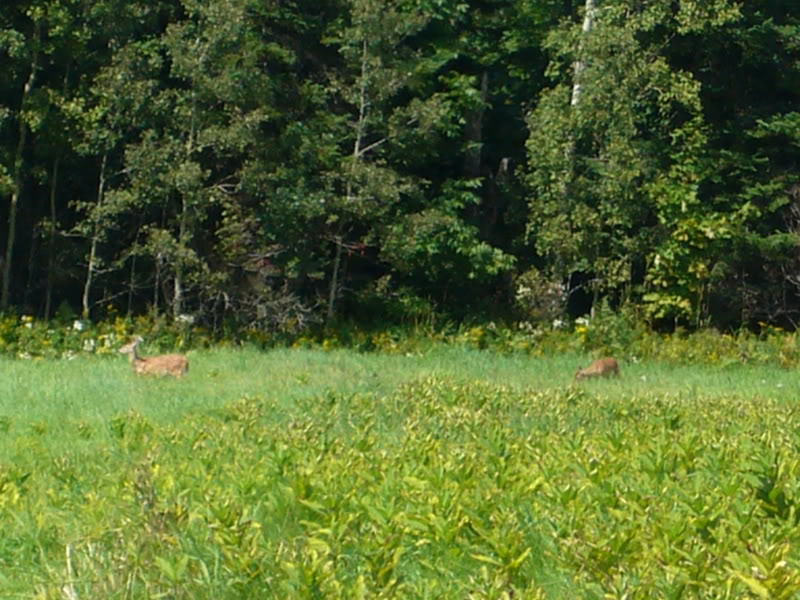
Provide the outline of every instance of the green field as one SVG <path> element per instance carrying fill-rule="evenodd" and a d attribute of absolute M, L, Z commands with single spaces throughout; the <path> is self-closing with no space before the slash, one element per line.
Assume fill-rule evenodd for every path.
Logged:
<path fill-rule="evenodd" d="M 541 358 L 441 347 L 421 355 L 362 354 L 344 350 L 215 350 L 190 353 L 191 370 L 184 380 L 136 378 L 123 357 L 46 361 L 0 360 L 0 597 L 15 598 L 797 598 L 800 593 L 800 512 L 795 502 L 800 496 L 800 381 L 795 372 L 770 366 L 689 367 L 623 362 L 621 379 L 572 384 L 572 375 L 589 358 L 570 355 Z"/>

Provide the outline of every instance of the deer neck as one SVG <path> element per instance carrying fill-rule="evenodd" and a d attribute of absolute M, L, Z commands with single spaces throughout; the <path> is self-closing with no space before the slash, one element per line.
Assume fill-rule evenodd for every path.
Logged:
<path fill-rule="evenodd" d="M 137 344 L 133 346 L 132 351 L 129 356 L 130 356 L 130 362 L 133 363 L 140 362 L 144 359 L 139 355 L 138 350 L 138 344 Z"/>

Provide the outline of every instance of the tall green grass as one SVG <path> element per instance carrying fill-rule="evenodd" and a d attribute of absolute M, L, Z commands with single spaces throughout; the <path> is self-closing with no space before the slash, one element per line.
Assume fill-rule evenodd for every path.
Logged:
<path fill-rule="evenodd" d="M 79 357 L 72 360 L 0 360 L 0 457 L 14 449 L 16 436 L 33 431 L 47 432 L 43 439 L 57 449 L 59 444 L 72 445 L 75 428 L 106 432 L 105 424 L 114 416 L 133 411 L 160 423 L 170 423 L 190 415 L 216 410 L 244 397 L 263 398 L 276 402 L 285 410 L 295 410 L 299 401 L 334 394 L 343 395 L 359 393 L 386 394 L 410 380 L 426 376 L 442 377 L 462 382 L 477 381 L 507 385 L 517 390 L 561 390 L 572 386 L 576 369 L 589 363 L 591 358 L 568 353 L 545 357 L 495 353 L 443 345 L 423 354 L 373 354 L 342 350 L 279 349 L 264 351 L 249 349 L 225 349 L 190 352 L 191 371 L 185 379 L 137 377 L 123 357 Z M 635 364 L 622 362 L 622 376 L 617 379 L 585 381 L 580 385 L 625 397 L 654 392 L 702 397 L 707 401 L 713 397 L 774 398 L 794 398 L 800 395 L 800 379 L 793 370 L 772 366 L 691 366 L 653 363 Z"/>
<path fill-rule="evenodd" d="M 800 458 L 800 412 L 794 406 L 800 390 L 794 372 L 772 367 L 706 367 L 623 363 L 621 378 L 573 384 L 574 371 L 590 359 L 572 354 L 535 358 L 441 346 L 424 354 L 382 355 L 340 350 L 215 350 L 190 353 L 190 373 L 183 380 L 138 378 L 123 358 L 79 358 L 69 361 L 0 361 L 0 596 L 12 598 L 515 598 L 796 597 L 800 590 Z"/>
<path fill-rule="evenodd" d="M 266 396 L 287 401 L 328 392 L 349 393 L 365 391 L 385 392 L 414 377 L 429 375 L 446 376 L 462 381 L 476 380 L 510 385 L 515 388 L 560 389 L 572 384 L 575 371 L 591 362 L 589 357 L 568 353 L 545 357 L 496 353 L 443 345 L 425 354 L 387 355 L 338 350 L 277 349 L 268 351 L 248 349 L 225 349 L 190 352 L 190 374 L 183 380 L 136 377 L 124 358 L 82 356 L 72 360 L 13 360 L 0 358 L 0 415 L 17 421 L 104 417 L 132 408 L 156 419 L 173 419 L 189 411 L 218 407 L 246 395 Z M 623 393 L 656 392 L 699 392 L 712 396 L 733 394 L 779 398 L 800 391 L 800 379 L 794 370 L 773 366 L 751 366 L 740 364 L 721 366 L 691 366 L 662 363 L 633 364 L 622 361 L 622 378 L 584 384 Z"/>

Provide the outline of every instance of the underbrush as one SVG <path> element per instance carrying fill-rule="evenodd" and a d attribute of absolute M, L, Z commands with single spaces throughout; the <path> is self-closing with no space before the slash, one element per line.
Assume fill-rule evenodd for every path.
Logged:
<path fill-rule="evenodd" d="M 423 375 L 387 393 L 326 393 L 287 404 L 270 395 L 250 396 L 173 423 L 159 423 L 133 410 L 107 419 L 103 432 L 74 426 L 75 449 L 50 452 L 44 432 L 11 430 L 19 457 L 0 466 L 0 577 L 5 594 L 41 598 L 444 598 L 735 598 L 748 597 L 793 598 L 800 592 L 800 461 L 792 449 L 800 445 L 800 411 L 788 401 L 736 395 L 707 397 L 696 393 L 613 393 L 603 384 L 542 390 Z"/>
<path fill-rule="evenodd" d="M 335 328 L 320 329 L 293 336 L 271 334 L 262 331 L 242 330 L 215 333 L 190 323 L 148 318 L 117 318 L 98 323 L 76 320 L 69 323 L 40 321 L 28 316 L 0 316 L 0 354 L 23 359 L 50 358 L 73 358 L 80 355 L 110 355 L 135 335 L 142 335 L 150 352 L 217 346 L 251 346 L 261 348 L 291 347 L 295 348 L 344 349 L 387 354 L 425 354 L 443 345 L 534 356 L 548 356 L 567 353 L 588 354 L 596 356 L 611 355 L 635 363 L 644 360 L 678 364 L 730 365 L 737 364 L 770 365 L 785 367 L 800 367 L 800 349 L 796 333 L 763 324 L 757 333 L 745 329 L 735 332 L 721 332 L 711 329 L 663 334 L 651 331 L 633 314 L 601 308 L 592 319 L 582 318 L 569 323 L 558 321 L 546 325 L 523 322 L 509 325 L 491 323 L 471 325 L 446 324 L 436 329 L 425 327 L 392 327 L 366 330 L 356 325 L 342 324 Z"/>
<path fill-rule="evenodd" d="M 146 317 L 128 318 L 118 317 L 97 323 L 85 320 L 76 319 L 68 322 L 55 320 L 51 321 L 38 320 L 30 316 L 0 316 L 0 355 L 11 356 L 22 359 L 45 358 L 61 358 L 70 359 L 80 355 L 107 355 L 116 353 L 119 347 L 128 342 L 136 335 L 144 336 L 153 347 L 160 347 L 181 349 L 206 346 L 220 341 L 207 332 L 188 323 L 175 323 L 162 319 L 153 319 Z"/>

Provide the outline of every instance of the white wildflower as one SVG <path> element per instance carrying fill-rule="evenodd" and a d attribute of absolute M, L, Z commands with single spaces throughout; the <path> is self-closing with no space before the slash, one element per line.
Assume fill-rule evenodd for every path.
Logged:
<path fill-rule="evenodd" d="M 193 325 L 195 321 L 195 316 L 188 314 L 179 314 L 176 319 L 179 323 L 187 325 Z"/>

